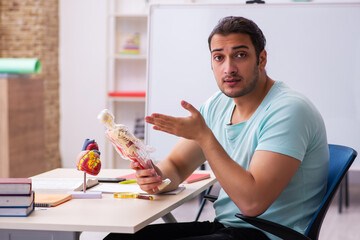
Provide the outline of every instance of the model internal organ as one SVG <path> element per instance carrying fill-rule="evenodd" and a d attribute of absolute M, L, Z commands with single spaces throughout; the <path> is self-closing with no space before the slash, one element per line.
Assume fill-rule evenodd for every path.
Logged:
<path fill-rule="evenodd" d="M 76 168 L 79 170 L 94 176 L 98 175 L 101 169 L 100 154 L 98 146 L 95 140 L 86 139 L 83 146 L 82 150 L 79 155 L 77 159 L 77 164 Z"/>
<path fill-rule="evenodd" d="M 147 147 L 138 139 L 131 133 L 125 125 L 119 124 L 113 124 L 113 116 L 105 109 L 100 113 L 98 117 L 100 121 L 106 126 L 106 135 L 113 145 L 117 151 L 124 159 L 128 159 L 139 163 L 142 168 L 149 168 L 151 167 L 148 162 L 149 159 L 148 156 L 149 147 Z"/>
<path fill-rule="evenodd" d="M 153 168 L 152 162 L 148 155 L 152 151 L 151 147 L 145 145 L 138 139 L 133 135 L 125 125 L 113 123 L 114 118 L 112 114 L 105 109 L 98 115 L 98 119 L 105 125 L 106 129 L 106 135 L 111 142 L 118 153 L 124 158 L 139 163 L 140 167 L 144 169 Z M 170 183 L 170 179 L 164 179 L 162 185 L 158 187 L 160 190 Z"/>

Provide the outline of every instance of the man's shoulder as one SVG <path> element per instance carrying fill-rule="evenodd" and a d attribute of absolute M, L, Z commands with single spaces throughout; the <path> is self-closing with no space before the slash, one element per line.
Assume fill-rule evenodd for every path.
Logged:
<path fill-rule="evenodd" d="M 319 111 L 313 103 L 304 95 L 297 91 L 290 88 L 281 86 L 273 92 L 271 97 L 264 104 L 262 109 L 263 109 L 262 121 L 268 122 L 272 120 L 276 122 L 280 119 L 286 119 L 297 122 L 296 119 L 308 124 L 313 125 L 319 124 L 323 122 L 322 116 Z"/>
<path fill-rule="evenodd" d="M 293 108 L 296 107 L 309 108 L 307 107 L 313 108 L 313 104 L 312 103 L 306 96 L 299 92 L 286 86 L 284 83 L 280 82 L 276 85 L 276 88 L 273 93 L 268 103 L 270 106 L 278 108 L 282 108 L 285 106 L 289 106 Z"/>

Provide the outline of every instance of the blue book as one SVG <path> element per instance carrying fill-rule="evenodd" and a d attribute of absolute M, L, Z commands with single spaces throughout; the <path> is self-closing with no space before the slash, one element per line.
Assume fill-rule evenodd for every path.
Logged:
<path fill-rule="evenodd" d="M 32 200 L 30 204 L 31 205 L 21 206 L 0 206 L 0 217 L 25 217 L 29 215 L 33 212 L 35 206 L 34 203 L 34 194 L 32 194 Z"/>

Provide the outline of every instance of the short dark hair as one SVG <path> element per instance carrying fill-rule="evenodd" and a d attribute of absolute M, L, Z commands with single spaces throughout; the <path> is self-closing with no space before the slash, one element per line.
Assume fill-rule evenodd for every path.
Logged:
<path fill-rule="evenodd" d="M 266 39 L 261 30 L 254 22 L 250 20 L 243 17 L 228 16 L 221 19 L 219 21 L 211 33 L 208 38 L 209 49 L 211 50 L 211 46 L 210 46 L 212 38 L 215 34 L 219 34 L 225 36 L 234 33 L 241 33 L 249 35 L 253 45 L 254 45 L 258 62 L 259 62 L 259 57 L 260 53 L 264 50 L 266 43 Z"/>

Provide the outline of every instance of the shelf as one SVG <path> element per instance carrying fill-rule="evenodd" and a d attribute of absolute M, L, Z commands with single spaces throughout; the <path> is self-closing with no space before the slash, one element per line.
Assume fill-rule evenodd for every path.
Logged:
<path fill-rule="evenodd" d="M 145 14 L 118 14 L 114 13 L 109 15 L 110 17 L 121 18 L 128 19 L 137 18 L 135 19 L 143 18 L 145 20 L 149 17 Z"/>
<path fill-rule="evenodd" d="M 146 96 L 144 89 L 146 89 L 147 48 L 148 28 L 147 30 L 148 22 L 148 1 L 143 0 L 139 1 L 127 0 L 108 0 L 107 24 L 108 22 L 107 45 L 107 92 L 106 101 L 107 107 L 115 117 L 117 122 L 128 126 L 130 131 L 134 133 L 135 129 L 133 129 L 136 119 L 143 118 L 145 114 Z M 117 167 L 117 154 L 112 147 L 108 145 L 106 150 L 109 155 L 109 159 L 112 163 L 109 167 Z"/>
<path fill-rule="evenodd" d="M 145 98 L 146 94 L 145 92 L 109 92 L 108 95 L 110 100 L 121 102 L 145 102 Z"/>
<path fill-rule="evenodd" d="M 110 97 L 140 97 L 145 98 L 146 94 L 144 91 L 112 91 L 114 92 L 109 92 L 108 95 Z"/>
<path fill-rule="evenodd" d="M 109 97 L 110 102 L 111 101 L 118 102 L 145 102 L 145 98 L 143 97 Z"/>
<path fill-rule="evenodd" d="M 137 54 L 139 55 L 133 54 L 135 55 L 127 54 L 115 54 L 115 55 L 111 57 L 118 60 L 146 60 L 147 58 L 147 56 L 143 54 Z"/>

